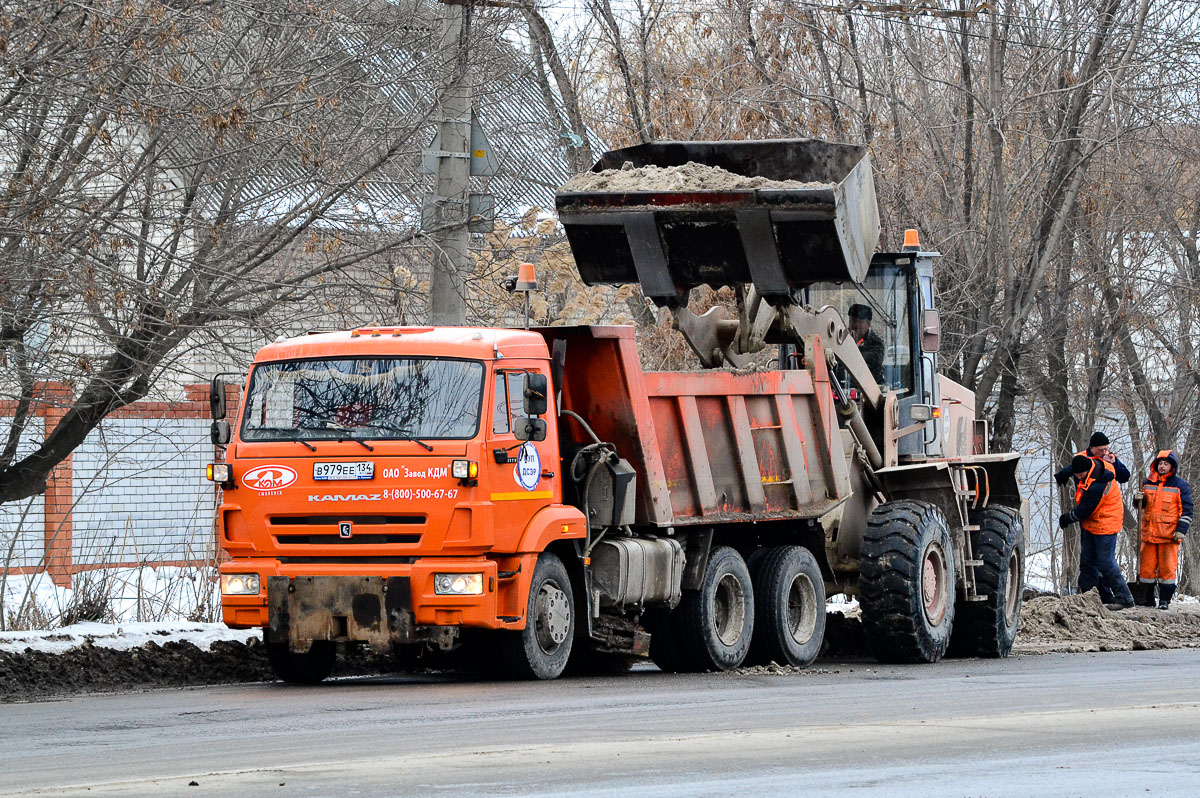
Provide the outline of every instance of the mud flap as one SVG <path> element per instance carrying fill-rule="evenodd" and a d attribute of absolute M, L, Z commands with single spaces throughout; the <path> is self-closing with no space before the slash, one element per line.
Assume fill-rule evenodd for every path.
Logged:
<path fill-rule="evenodd" d="M 306 652 L 313 641 L 325 640 L 363 642 L 378 651 L 388 651 L 393 644 L 413 643 L 416 638 L 411 607 L 411 586 L 409 577 L 333 576 L 305 576 L 301 577 L 271 576 L 268 580 L 269 633 L 272 640 L 287 641 L 294 652 Z"/>

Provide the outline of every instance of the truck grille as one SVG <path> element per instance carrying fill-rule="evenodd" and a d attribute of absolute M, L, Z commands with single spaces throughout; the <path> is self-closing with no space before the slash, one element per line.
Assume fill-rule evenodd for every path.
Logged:
<path fill-rule="evenodd" d="M 312 515 L 308 516 L 273 516 L 268 519 L 276 545 L 330 545 L 347 546 L 380 545 L 411 545 L 420 543 L 421 533 L 411 528 L 426 524 L 426 517 L 422 515 Z M 352 525 L 352 535 L 343 538 L 339 533 L 339 525 L 348 522 Z"/>
<path fill-rule="evenodd" d="M 426 517 L 422 515 L 339 515 L 335 516 L 327 515 L 314 515 L 310 516 L 273 516 L 269 518 L 269 523 L 274 526 L 298 526 L 302 525 L 317 526 L 332 526 L 336 528 L 339 522 L 350 522 L 356 525 L 420 525 L 426 523 Z"/>

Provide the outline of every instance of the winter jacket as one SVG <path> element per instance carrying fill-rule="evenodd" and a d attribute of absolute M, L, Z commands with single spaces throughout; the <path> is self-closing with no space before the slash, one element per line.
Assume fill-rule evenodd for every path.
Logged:
<path fill-rule="evenodd" d="M 1177 475 L 1178 459 L 1174 451 L 1164 450 L 1159 452 L 1150 465 L 1150 472 L 1142 486 L 1143 493 L 1141 535 L 1143 541 L 1149 543 L 1163 543 L 1174 542 L 1175 531 L 1187 534 L 1193 515 L 1193 502 L 1189 483 Z M 1167 475 L 1158 474 L 1156 465 L 1164 459 L 1173 467 Z"/>

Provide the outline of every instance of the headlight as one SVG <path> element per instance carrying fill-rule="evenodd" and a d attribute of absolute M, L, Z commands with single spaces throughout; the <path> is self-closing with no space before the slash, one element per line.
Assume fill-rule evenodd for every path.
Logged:
<path fill-rule="evenodd" d="M 221 574 L 221 591 L 223 595 L 257 595 L 260 591 L 260 577 L 256 574 Z"/>
<path fill-rule="evenodd" d="M 222 484 L 232 482 L 232 471 L 230 463 L 215 463 L 207 465 L 206 470 L 208 480 Z"/>
<path fill-rule="evenodd" d="M 478 477 L 478 465 L 476 462 L 467 460 L 454 460 L 452 463 L 451 474 L 453 478 L 460 479 L 474 479 Z"/>
<path fill-rule="evenodd" d="M 435 595 L 481 595 L 483 591 L 483 575 L 479 573 L 436 573 L 434 577 Z"/>

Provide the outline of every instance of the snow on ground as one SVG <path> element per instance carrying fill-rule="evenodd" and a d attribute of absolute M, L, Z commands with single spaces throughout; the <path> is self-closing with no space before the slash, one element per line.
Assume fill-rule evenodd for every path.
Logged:
<path fill-rule="evenodd" d="M 219 618 L 220 597 L 214 568 L 158 566 L 87 570 L 74 576 L 72 586 L 68 588 L 56 586 L 47 574 L 0 574 L 0 631 L 15 628 L 54 628 L 76 620 L 97 620 L 105 622 L 148 621 L 174 622 L 183 619 L 214 621 Z"/>
<path fill-rule="evenodd" d="M 242 630 L 231 629 L 222 623 L 194 623 L 186 622 L 130 622 L 115 624 L 110 623 L 84 622 L 52 630 L 8 631 L 0 632 L 0 652 L 20 653 L 28 649 L 42 653 L 60 654 L 89 642 L 94 646 L 115 649 L 132 649 L 153 641 L 161 645 L 167 642 L 190 642 L 202 650 L 209 650 L 214 641 L 234 641 L 245 643 L 251 639 L 261 639 L 261 633 L 258 629 Z"/>

